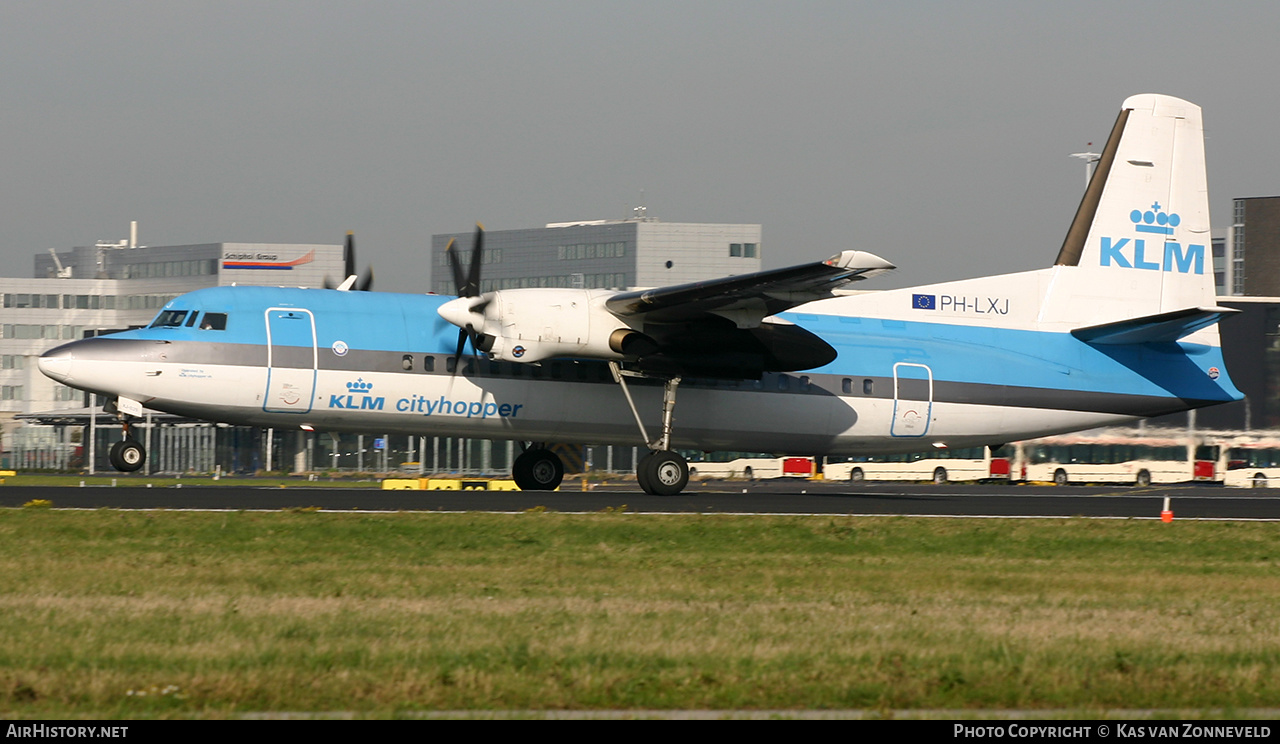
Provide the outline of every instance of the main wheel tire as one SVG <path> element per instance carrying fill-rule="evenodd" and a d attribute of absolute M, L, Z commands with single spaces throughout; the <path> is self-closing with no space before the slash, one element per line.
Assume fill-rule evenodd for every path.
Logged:
<path fill-rule="evenodd" d="M 948 477 L 947 471 L 941 467 L 937 467 L 933 473 L 932 482 L 935 484 L 943 484 L 947 483 Z"/>
<path fill-rule="evenodd" d="M 860 468 L 854 468 L 850 471 L 849 478 L 850 482 L 857 483 L 861 483 L 865 481 L 865 472 Z"/>
<path fill-rule="evenodd" d="M 109 454 L 109 460 L 115 469 L 122 472 L 133 472 L 142 468 L 146 460 L 145 449 L 134 439 L 125 439 L 113 444 Z"/>
<path fill-rule="evenodd" d="M 530 449 L 517 457 L 512 467 L 513 479 L 521 490 L 532 491 L 552 491 L 559 487 L 563 479 L 564 471 L 563 463 L 557 455 L 548 449 Z"/>
<path fill-rule="evenodd" d="M 652 458 L 654 453 L 650 452 L 640 458 L 636 465 L 635 472 L 637 483 L 643 492 L 651 494 L 652 492 L 650 485 L 648 463 Z"/>
<path fill-rule="evenodd" d="M 1068 476 L 1065 470 L 1061 469 L 1057 469 L 1054 474 L 1053 481 L 1056 486 L 1065 486 L 1068 482 Z"/>
<path fill-rule="evenodd" d="M 686 487 L 689 477 L 689 466 L 682 456 L 670 451 L 658 451 L 642 459 L 637 474 L 641 487 L 651 495 L 668 496 L 678 494 Z"/>

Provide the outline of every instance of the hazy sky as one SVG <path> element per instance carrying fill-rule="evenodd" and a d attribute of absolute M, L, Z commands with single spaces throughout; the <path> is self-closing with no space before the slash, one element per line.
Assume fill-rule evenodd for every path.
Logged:
<path fill-rule="evenodd" d="M 1083 190 L 1083 163 L 1067 155 L 1102 143 L 1125 96 L 1167 92 L 1204 107 L 1214 226 L 1226 226 L 1233 197 L 1280 194 L 1280 42 L 1280 2 L 699 2 L 695 1 L 237 2 L 0 0 L 0 252 L 6 276 L 30 276 L 33 253 L 126 238 L 130 219 L 139 220 L 142 243 L 258 242 L 339 243 L 346 230 L 355 230 L 362 261 L 372 261 L 382 290 L 427 291 L 430 234 L 467 230 L 479 219 L 491 229 L 528 228 L 554 221 L 624 217 L 641 200 L 664 221 L 761 223 L 766 267 L 819 259 L 849 247 L 873 251 L 897 263 L 901 270 L 868 286 L 900 286 L 1045 266 L 1052 262 Z"/>

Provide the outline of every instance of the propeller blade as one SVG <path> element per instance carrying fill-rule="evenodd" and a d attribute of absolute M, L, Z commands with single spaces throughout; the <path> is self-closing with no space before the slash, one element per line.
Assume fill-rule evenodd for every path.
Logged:
<path fill-rule="evenodd" d="M 373 284 L 373 270 L 370 265 L 363 277 L 357 278 L 354 235 L 353 231 L 348 231 L 345 238 L 343 250 L 344 274 L 341 282 L 335 285 L 330 277 L 326 276 L 322 284 L 323 288 L 328 289 L 371 291 Z"/>
<path fill-rule="evenodd" d="M 353 232 L 348 230 L 345 238 L 343 257 L 344 255 L 344 279 L 352 275 L 357 273 L 355 257 L 355 248 Z"/>
<path fill-rule="evenodd" d="M 472 248 L 470 270 L 467 277 L 466 292 L 463 296 L 478 296 L 480 292 L 480 279 L 483 256 L 484 228 L 482 224 L 477 223 L 475 235 Z"/>
<path fill-rule="evenodd" d="M 459 296 L 469 296 L 464 293 L 465 285 L 465 280 L 463 274 L 463 270 L 455 248 L 456 242 L 451 238 L 444 251 L 448 257 L 454 280 L 455 290 Z"/>
<path fill-rule="evenodd" d="M 468 334 L 466 328 L 461 328 L 459 331 L 457 346 L 454 356 L 454 373 L 456 374 L 457 368 L 457 364 L 465 350 L 465 345 L 468 338 Z"/>
<path fill-rule="evenodd" d="M 483 259 L 484 226 L 477 222 L 469 266 L 465 274 L 456 250 L 455 240 L 451 238 L 445 249 L 453 275 L 456 293 L 460 297 L 480 297 L 481 274 Z M 492 337 L 479 333 L 470 322 L 460 328 L 456 350 L 453 359 L 453 375 L 457 375 L 467 341 L 471 342 L 473 356 L 478 356 L 492 348 Z M 483 314 L 493 297 L 489 297 L 480 299 L 471 305 L 470 312 Z"/>
<path fill-rule="evenodd" d="M 478 357 L 482 343 L 481 336 L 470 323 L 464 327 L 460 329 L 457 346 L 452 360 L 453 364 L 452 376 L 456 376 L 462 368 L 462 358 L 465 351 L 467 341 L 471 341 L 472 351 L 471 357 Z"/>

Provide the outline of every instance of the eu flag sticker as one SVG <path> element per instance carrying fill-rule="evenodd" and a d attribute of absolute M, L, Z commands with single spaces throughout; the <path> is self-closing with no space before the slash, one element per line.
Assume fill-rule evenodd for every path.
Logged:
<path fill-rule="evenodd" d="M 913 294 L 912 307 L 915 309 L 925 309 L 932 310 L 936 309 L 936 296 L 928 294 Z"/>

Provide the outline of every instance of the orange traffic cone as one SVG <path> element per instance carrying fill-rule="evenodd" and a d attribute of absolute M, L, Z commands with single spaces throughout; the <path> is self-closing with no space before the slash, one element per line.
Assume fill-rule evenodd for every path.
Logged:
<path fill-rule="evenodd" d="M 1169 523 L 1173 521 L 1173 514 L 1170 503 L 1170 497 L 1164 497 L 1163 509 L 1161 515 L 1162 522 Z"/>

